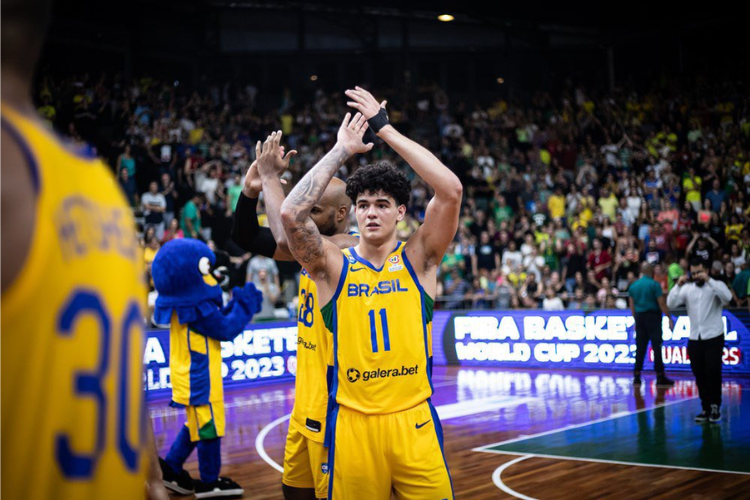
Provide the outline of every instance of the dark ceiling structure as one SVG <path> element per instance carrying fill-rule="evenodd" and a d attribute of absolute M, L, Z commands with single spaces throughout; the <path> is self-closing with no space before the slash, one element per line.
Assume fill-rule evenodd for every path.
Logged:
<path fill-rule="evenodd" d="M 161 0 L 112 0 L 106 3 L 84 0 L 80 2 L 57 2 L 44 59 L 47 64 L 79 71 L 101 67 L 129 75 L 144 74 L 173 75 L 191 83 L 207 78 L 247 80 L 260 85 L 309 86 L 309 77 L 316 74 L 317 86 L 338 87 L 351 80 L 387 84 L 436 82 L 455 92 L 495 91 L 499 76 L 511 91 L 540 86 L 566 78 L 586 80 L 611 89 L 623 80 L 657 78 L 660 73 L 687 74 L 702 71 L 714 75 L 728 68 L 731 79 L 747 76 L 743 18 L 730 10 L 690 9 L 686 4 L 673 8 L 598 2 L 507 2 L 375 1 Z M 72 51 L 87 55 L 71 62 L 63 55 Z M 453 16 L 451 23 L 437 20 L 442 13 Z"/>

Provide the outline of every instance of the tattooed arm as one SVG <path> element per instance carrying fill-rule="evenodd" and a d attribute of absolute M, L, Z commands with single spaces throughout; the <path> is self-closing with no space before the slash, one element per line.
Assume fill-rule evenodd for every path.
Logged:
<path fill-rule="evenodd" d="M 336 145 L 299 182 L 284 201 L 281 207 L 281 218 L 287 237 L 287 242 L 294 257 L 308 272 L 318 287 L 321 305 L 327 303 L 332 297 L 342 269 L 343 258 L 340 249 L 334 244 L 322 238 L 317 227 L 309 216 L 314 205 L 319 201 L 332 177 L 351 156 L 357 153 L 364 153 L 372 149 L 373 144 L 363 144 L 362 137 L 367 129 L 367 123 L 364 117 L 358 112 L 350 122 L 351 115 L 347 113 L 338 132 Z M 266 175 L 261 171 L 266 189 L 281 189 L 277 175 Z"/>

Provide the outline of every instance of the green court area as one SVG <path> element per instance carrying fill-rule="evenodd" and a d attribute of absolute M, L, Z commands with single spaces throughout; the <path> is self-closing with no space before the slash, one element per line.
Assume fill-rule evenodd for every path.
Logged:
<path fill-rule="evenodd" d="M 699 399 L 684 400 L 601 421 L 533 436 L 519 438 L 479 448 L 475 451 L 495 453 L 530 455 L 622 463 L 626 464 L 674 467 L 750 474 L 750 399 L 742 400 L 742 391 L 723 401 L 721 422 L 714 424 L 694 422 L 694 417 L 700 410 Z"/>

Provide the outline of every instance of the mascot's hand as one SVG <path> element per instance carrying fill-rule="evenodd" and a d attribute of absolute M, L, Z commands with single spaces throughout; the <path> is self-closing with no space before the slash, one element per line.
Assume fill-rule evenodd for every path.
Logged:
<path fill-rule="evenodd" d="M 252 319 L 253 315 L 260 311 L 264 295 L 251 283 L 247 283 L 243 288 L 235 287 L 232 292 L 233 298 L 223 310 L 218 309 L 201 319 L 190 323 L 191 328 L 204 335 L 223 341 L 230 341 L 239 334 L 243 332 L 248 322 Z"/>
<path fill-rule="evenodd" d="M 261 291 L 259 291 L 253 283 L 247 283 L 243 288 L 235 287 L 232 294 L 233 300 L 243 304 L 244 308 L 253 314 L 257 314 L 261 309 L 263 299 L 263 295 Z"/>

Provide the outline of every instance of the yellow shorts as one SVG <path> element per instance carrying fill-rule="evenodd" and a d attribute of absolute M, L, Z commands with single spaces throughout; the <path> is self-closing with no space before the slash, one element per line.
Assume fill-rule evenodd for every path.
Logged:
<path fill-rule="evenodd" d="M 328 451 L 322 443 L 314 441 L 306 437 L 290 423 L 285 449 L 282 483 L 293 488 L 315 488 L 316 498 L 327 498 L 329 477 L 328 470 Z"/>
<path fill-rule="evenodd" d="M 225 435 L 225 413 L 224 402 L 218 403 L 211 403 L 207 405 L 193 406 L 189 405 L 185 407 L 187 415 L 187 425 L 190 433 L 190 437 L 193 442 L 221 437 Z"/>
<path fill-rule="evenodd" d="M 330 473 L 329 489 L 330 499 L 345 500 L 361 498 L 364 493 L 369 500 L 389 500 L 392 491 L 396 499 L 415 500 L 454 500 L 452 483 L 442 447 L 443 435 L 437 412 L 428 400 L 411 409 L 391 414 L 377 415 L 367 415 L 345 407 L 339 406 L 334 409 L 329 420 L 332 430 L 328 461 Z"/>

